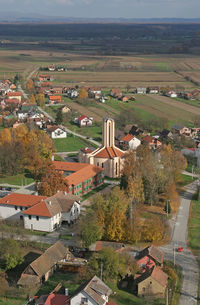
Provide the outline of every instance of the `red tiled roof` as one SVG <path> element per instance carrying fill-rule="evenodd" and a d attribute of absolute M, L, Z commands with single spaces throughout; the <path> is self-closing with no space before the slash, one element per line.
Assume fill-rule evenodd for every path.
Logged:
<path fill-rule="evenodd" d="M 61 212 L 61 209 L 58 203 L 54 203 L 52 204 L 50 200 L 49 202 L 47 198 L 45 201 L 41 201 L 37 204 L 24 211 L 23 214 L 38 216 L 41 216 L 50 218 L 56 215 Z"/>
<path fill-rule="evenodd" d="M 163 286 L 165 287 L 167 284 L 168 275 L 167 274 L 163 272 L 161 268 L 157 266 L 156 265 L 153 269 L 153 271 L 151 275 L 152 278 L 154 279 Z"/>
<path fill-rule="evenodd" d="M 86 180 L 95 176 L 99 173 L 103 171 L 104 170 L 100 167 L 94 165 L 83 163 L 67 162 L 57 161 L 53 161 L 53 164 L 57 170 L 64 171 L 74 172 L 65 178 L 67 184 L 70 185 L 76 185 Z"/>
<path fill-rule="evenodd" d="M 19 100 L 15 98 L 10 98 L 12 99 L 6 99 L 5 102 L 6 104 L 10 103 L 8 104 L 13 103 L 18 104 L 19 102 Z"/>
<path fill-rule="evenodd" d="M 43 304 L 46 305 L 67 305 L 69 302 L 69 296 L 61 295 L 52 293 L 52 294 L 49 295 L 45 303 Z"/>
<path fill-rule="evenodd" d="M 146 136 L 142 138 L 144 139 L 143 140 L 148 143 L 150 143 L 155 139 L 151 136 Z"/>
<path fill-rule="evenodd" d="M 88 117 L 84 115 L 83 115 L 79 117 L 78 120 L 79 121 L 83 120 L 84 119 Z"/>
<path fill-rule="evenodd" d="M 115 157 L 122 157 L 124 154 L 124 152 L 123 152 L 117 148 L 115 147 L 107 147 L 107 148 L 105 147 L 104 149 L 100 151 L 95 154 L 95 157 L 100 158 L 107 158 L 111 159 Z"/>
<path fill-rule="evenodd" d="M 129 134 L 128 134 L 122 138 L 122 141 L 127 142 L 131 141 L 134 137 L 133 135 Z"/>
<path fill-rule="evenodd" d="M 49 99 L 52 100 L 61 100 L 62 99 L 61 96 L 56 96 L 52 95 L 52 97 L 50 94 Z"/>
<path fill-rule="evenodd" d="M 9 92 L 8 91 L 7 96 L 22 96 L 22 93 L 20 92 Z"/>
<path fill-rule="evenodd" d="M 42 196 L 29 195 L 17 193 L 11 193 L 5 197 L 0 199 L 0 204 L 11 205 L 15 206 L 30 207 L 40 202 L 42 199 L 46 199 L 48 197 Z"/>

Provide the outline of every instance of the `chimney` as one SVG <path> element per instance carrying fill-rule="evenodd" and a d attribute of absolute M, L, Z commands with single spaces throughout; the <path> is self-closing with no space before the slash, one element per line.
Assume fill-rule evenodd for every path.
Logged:
<path fill-rule="evenodd" d="M 48 202 L 50 206 L 52 203 L 50 200 L 49 202 Z"/>
<path fill-rule="evenodd" d="M 68 288 L 65 288 L 65 296 L 66 296 L 70 295 L 68 293 Z"/>
<path fill-rule="evenodd" d="M 54 161 L 54 155 L 52 155 L 51 160 Z"/>

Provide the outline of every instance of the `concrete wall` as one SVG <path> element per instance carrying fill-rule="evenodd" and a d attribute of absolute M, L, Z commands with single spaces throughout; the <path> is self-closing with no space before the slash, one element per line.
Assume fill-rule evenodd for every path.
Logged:
<path fill-rule="evenodd" d="M 31 219 L 29 219 L 29 215 L 24 215 L 24 225 L 25 229 L 38 230 L 38 231 L 51 232 L 55 230 L 55 225 L 59 226 L 61 222 L 61 214 L 58 214 L 51 218 L 39 216 L 39 220 L 37 220 L 37 217 L 32 215 L 31 214 Z"/>
<path fill-rule="evenodd" d="M 21 215 L 22 215 L 22 212 L 26 209 L 23 207 L 21 207 L 21 210 L 19 206 L 16 206 L 16 209 L 15 206 L 9 205 L 0 205 L 0 218 L 4 219 L 19 220 Z"/>
<path fill-rule="evenodd" d="M 83 291 L 82 291 L 79 293 L 70 300 L 70 305 L 78 305 L 85 304 L 81 302 L 82 297 L 83 298 L 87 298 L 88 300 L 87 305 L 99 305 L 91 298 Z M 104 301 L 106 302 L 102 305 L 104 305 L 108 302 Z"/>
<path fill-rule="evenodd" d="M 153 278 L 149 277 L 142 282 L 138 284 L 138 295 L 141 296 L 159 296 L 164 297 L 165 293 L 165 288 L 156 281 Z"/>
<path fill-rule="evenodd" d="M 80 205 L 76 202 L 75 201 L 71 209 L 68 213 L 66 212 L 62 212 L 62 221 L 66 221 L 70 224 L 72 222 L 73 222 L 78 219 L 78 218 L 80 214 Z"/>

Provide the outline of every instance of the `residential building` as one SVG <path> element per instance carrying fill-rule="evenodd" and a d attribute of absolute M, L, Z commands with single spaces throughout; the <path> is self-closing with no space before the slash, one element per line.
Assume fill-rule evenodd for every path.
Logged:
<path fill-rule="evenodd" d="M 7 94 L 7 98 L 10 99 L 18 99 L 19 103 L 21 103 L 22 97 L 22 93 L 18 91 L 19 92 L 8 92 Z"/>
<path fill-rule="evenodd" d="M 142 88 L 138 87 L 136 91 L 138 95 L 139 94 L 146 94 L 147 88 L 144 88 L 140 87 Z"/>
<path fill-rule="evenodd" d="M 62 103 L 62 97 L 61 96 L 53 95 L 49 95 L 49 104 L 57 104 Z"/>
<path fill-rule="evenodd" d="M 72 110 L 67 106 L 65 105 L 61 107 L 60 106 L 59 111 L 60 111 L 64 114 L 68 113 Z"/>
<path fill-rule="evenodd" d="M 179 134 L 177 135 L 182 135 L 189 130 L 188 129 L 188 128 L 181 124 L 177 123 L 175 123 L 171 128 L 172 133 Z"/>
<path fill-rule="evenodd" d="M 148 145 L 150 149 L 155 149 L 153 150 L 160 148 L 162 146 L 162 142 L 158 139 L 155 137 L 153 137 L 148 135 L 142 138 L 142 143 Z"/>
<path fill-rule="evenodd" d="M 39 203 L 43 200 L 47 198 L 48 197 L 42 196 L 29 195 L 17 193 L 12 193 L 8 195 L 7 196 L 0 199 L 0 218 L 2 219 L 17 220 L 23 220 L 23 211 L 24 211 L 33 206 Z"/>
<path fill-rule="evenodd" d="M 137 258 L 136 256 L 138 266 L 144 270 L 149 269 L 156 265 L 162 266 L 163 265 L 164 257 L 164 252 L 158 248 L 152 245 L 145 248 L 138 253 Z"/>
<path fill-rule="evenodd" d="M 47 281 L 53 273 L 57 270 L 59 262 L 64 260 L 68 258 L 67 257 L 69 250 L 63 246 L 63 244 L 59 241 L 53 245 L 49 248 L 40 256 L 29 265 L 27 267 L 22 273 L 20 278 L 17 283 L 19 287 L 36 287 Z"/>
<path fill-rule="evenodd" d="M 110 93 L 110 97 L 111 95 L 112 97 L 120 99 L 122 96 L 122 90 L 120 89 L 112 89 Z"/>
<path fill-rule="evenodd" d="M 22 213 L 24 217 L 24 225 L 25 229 L 35 230 L 40 231 L 48 232 L 52 232 L 59 227 L 60 227 L 61 223 L 62 214 L 62 210 L 58 202 L 56 201 L 52 201 L 51 198 L 45 198 L 47 199 L 43 199 L 38 203 L 36 204 L 24 211 Z"/>
<path fill-rule="evenodd" d="M 99 166 L 103 168 L 106 176 L 113 178 L 117 178 L 121 176 L 121 174 L 123 167 L 123 163 L 124 159 L 123 159 L 125 152 L 115 146 L 115 124 L 113 119 L 107 118 L 103 120 L 103 142 L 101 147 L 91 152 L 83 151 L 82 149 L 79 153 L 79 162 L 82 162 L 92 164 Z"/>
<path fill-rule="evenodd" d="M 139 145 L 141 144 L 141 140 L 140 140 L 131 134 L 127 134 L 127 135 L 123 137 L 120 141 L 120 144 L 124 150 L 129 150 L 127 149 L 136 150 Z"/>
<path fill-rule="evenodd" d="M 138 296 L 145 297 L 164 297 L 168 281 L 168 275 L 164 272 L 163 272 L 161 268 L 157 266 L 155 266 L 150 269 L 146 270 L 145 272 L 140 275 L 137 275 L 137 278 L 135 278 L 133 289 L 135 291 L 137 291 Z"/>
<path fill-rule="evenodd" d="M 70 305 L 75 305 L 79 304 L 86 305 L 106 305 L 108 301 L 110 295 L 112 294 L 112 290 L 100 279 L 95 275 L 91 280 L 84 285 L 79 287 L 71 297 L 70 300 Z"/>
<path fill-rule="evenodd" d="M 69 303 L 69 296 L 58 294 L 51 293 L 47 298 L 44 304 L 45 305 L 68 305 Z"/>
<path fill-rule="evenodd" d="M 60 206 L 62 215 L 61 219 L 62 223 L 66 223 L 69 225 L 75 223 L 78 218 L 79 218 L 80 212 L 80 208 L 81 204 L 80 201 L 80 197 L 64 192 L 58 191 L 55 195 L 47 199 L 51 201 L 51 202 L 56 201 Z"/>
<path fill-rule="evenodd" d="M 166 92 L 166 96 L 170 97 L 171 98 L 177 98 L 177 93 L 173 90 L 169 90 L 171 91 Z"/>
<path fill-rule="evenodd" d="M 159 87 L 149 87 L 148 90 L 149 93 L 152 94 L 158 94 L 160 90 L 159 91 Z"/>
<path fill-rule="evenodd" d="M 78 124 L 80 127 L 86 126 L 84 127 L 91 126 L 92 126 L 93 120 L 93 119 L 91 116 L 90 118 L 84 115 L 80 116 L 79 118 L 75 118 L 74 121 L 74 123 Z"/>
<path fill-rule="evenodd" d="M 48 128 L 47 127 L 46 131 L 50 136 L 53 139 L 67 138 L 67 132 L 63 129 L 58 126 L 52 126 Z"/>
<path fill-rule="evenodd" d="M 57 170 L 61 172 L 64 175 L 66 184 L 66 189 L 67 193 L 78 196 L 80 196 L 87 193 L 104 182 L 104 172 L 103 168 L 93 165 L 85 163 L 64 162 L 60 161 L 53 161 L 53 164 Z"/>
<path fill-rule="evenodd" d="M 63 92 L 63 88 L 61 87 L 55 87 L 51 88 L 52 95 L 53 94 L 57 94 L 61 95 Z"/>
<path fill-rule="evenodd" d="M 51 76 L 49 75 L 41 74 L 42 75 L 39 75 L 38 79 L 40 79 L 38 80 L 42 82 L 45 81 L 46 82 L 51 81 Z"/>

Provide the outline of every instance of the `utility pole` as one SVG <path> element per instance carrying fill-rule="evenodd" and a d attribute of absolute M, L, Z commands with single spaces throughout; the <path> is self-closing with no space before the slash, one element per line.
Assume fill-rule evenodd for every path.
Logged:
<path fill-rule="evenodd" d="M 194 165 L 192 165 L 192 180 L 194 179 L 194 175 L 193 177 L 194 171 Z"/>
<path fill-rule="evenodd" d="M 166 305 L 168 305 L 168 286 L 166 289 Z"/>
<path fill-rule="evenodd" d="M 169 206 L 169 200 L 167 200 L 167 217 L 168 219 Z"/>
<path fill-rule="evenodd" d="M 173 251 L 173 255 L 174 267 L 175 265 L 175 246 L 176 244 L 174 243 Z"/>

